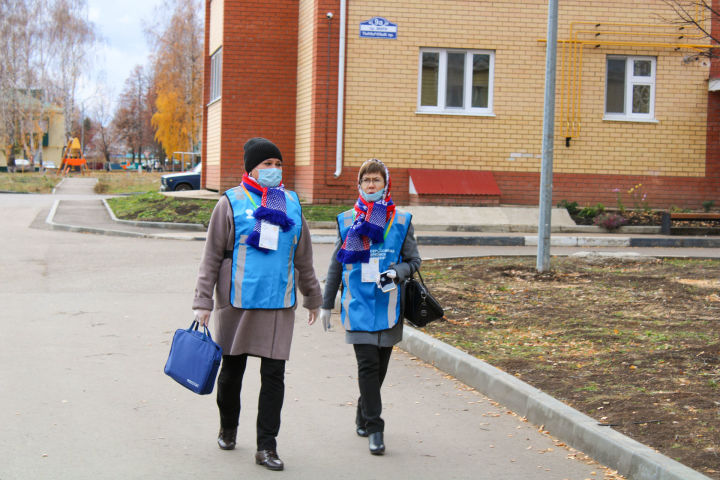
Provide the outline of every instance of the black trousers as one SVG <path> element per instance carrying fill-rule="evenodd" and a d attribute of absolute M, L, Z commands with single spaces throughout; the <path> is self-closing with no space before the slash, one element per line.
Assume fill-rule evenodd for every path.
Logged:
<path fill-rule="evenodd" d="M 369 433 L 384 432 L 384 422 L 381 417 L 382 409 L 382 403 L 380 390 L 388 369 L 389 362 L 393 347 L 381 347 L 365 344 L 354 344 L 354 348 L 358 366 L 358 379 L 360 394 L 356 415 L 356 425 L 365 427 Z"/>
<path fill-rule="evenodd" d="M 257 450 L 276 450 L 276 438 L 279 432 L 281 419 L 281 413 L 284 397 L 284 383 L 285 361 L 261 357 L 261 385 L 258 402 L 257 431 Z M 217 383 L 217 404 L 219 408 L 221 428 L 237 428 L 241 406 L 240 393 L 248 355 L 224 355 Z"/>

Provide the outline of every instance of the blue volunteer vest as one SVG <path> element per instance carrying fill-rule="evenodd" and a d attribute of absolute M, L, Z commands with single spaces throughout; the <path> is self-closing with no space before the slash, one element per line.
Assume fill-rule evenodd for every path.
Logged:
<path fill-rule="evenodd" d="M 373 332 L 392 328 L 400 318 L 400 286 L 389 292 L 382 292 L 374 282 L 362 282 L 362 264 L 357 262 L 352 264 L 343 264 L 342 282 L 344 287 L 341 299 L 341 320 L 346 330 L 353 331 L 364 331 Z M 391 265 L 403 262 L 400 253 L 410 224 L 411 214 L 395 210 L 394 216 L 386 227 L 383 243 L 372 244 L 370 248 L 370 257 L 379 259 L 379 272 L 387 270 Z M 337 219 L 341 238 L 344 242 L 355 216 L 355 210 L 349 210 L 338 215 Z"/>
<path fill-rule="evenodd" d="M 245 244 L 246 239 L 253 230 L 257 220 L 253 216 L 253 212 L 261 204 L 261 197 L 246 189 L 241 185 L 225 192 L 233 211 L 235 235 L 232 259 L 230 302 L 235 308 L 250 309 L 282 309 L 294 306 L 296 299 L 294 277 L 294 255 L 302 230 L 302 215 L 299 200 L 295 192 L 286 191 L 286 213 L 296 224 L 286 232 L 279 231 L 278 249 L 264 252 Z"/>

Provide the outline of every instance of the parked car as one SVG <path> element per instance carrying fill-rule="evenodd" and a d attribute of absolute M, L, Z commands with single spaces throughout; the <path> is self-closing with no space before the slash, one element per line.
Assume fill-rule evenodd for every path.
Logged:
<path fill-rule="evenodd" d="M 43 163 L 43 168 L 47 169 L 45 170 L 50 170 L 57 169 L 57 167 L 55 163 L 51 161 L 49 161 Z"/>
<path fill-rule="evenodd" d="M 201 163 L 199 163 L 189 171 L 178 173 L 162 175 L 160 191 L 174 191 L 193 190 L 200 189 L 201 175 Z"/>
<path fill-rule="evenodd" d="M 20 158 L 14 160 L 15 164 L 14 169 L 15 172 L 25 172 L 32 171 L 34 170 L 33 165 L 32 167 L 29 161 L 30 160 Z"/>

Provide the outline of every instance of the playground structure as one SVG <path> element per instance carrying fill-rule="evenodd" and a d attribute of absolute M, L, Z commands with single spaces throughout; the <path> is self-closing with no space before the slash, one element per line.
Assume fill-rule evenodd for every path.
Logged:
<path fill-rule="evenodd" d="M 64 150 L 63 159 L 59 169 L 58 170 L 58 174 L 67 175 L 72 167 L 78 167 L 82 176 L 88 168 L 87 162 L 83 154 L 80 142 L 77 138 L 72 138 Z"/>

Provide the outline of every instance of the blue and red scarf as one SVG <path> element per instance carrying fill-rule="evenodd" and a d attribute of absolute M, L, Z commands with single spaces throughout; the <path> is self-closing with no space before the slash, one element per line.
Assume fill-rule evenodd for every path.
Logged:
<path fill-rule="evenodd" d="M 367 202 L 360 196 L 354 207 L 356 214 L 353 224 L 348 231 L 346 238 L 336 257 L 339 262 L 344 264 L 357 263 L 368 263 L 370 258 L 370 243 L 381 243 L 384 239 L 384 233 L 387 223 L 392 217 L 395 210 L 395 206 L 389 194 L 389 181 L 388 183 L 385 196 L 382 200 L 375 202 Z"/>
<path fill-rule="evenodd" d="M 252 214 L 257 220 L 252 233 L 248 237 L 245 243 L 256 248 L 261 251 L 265 252 L 269 252 L 270 250 L 260 247 L 259 243 L 261 231 L 265 222 L 279 226 L 284 233 L 296 224 L 286 213 L 286 196 L 283 184 L 276 187 L 271 187 L 267 188 L 262 186 L 252 177 L 245 173 L 242 180 L 242 186 L 248 191 L 261 196 L 261 203 Z"/>

